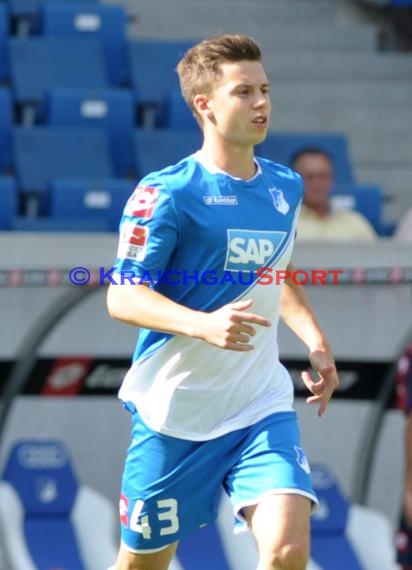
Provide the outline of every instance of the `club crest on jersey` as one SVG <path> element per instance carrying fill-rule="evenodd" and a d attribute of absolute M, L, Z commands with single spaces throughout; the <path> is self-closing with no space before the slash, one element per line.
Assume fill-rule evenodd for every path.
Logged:
<path fill-rule="evenodd" d="M 142 186 L 137 186 L 127 202 L 125 210 L 125 214 L 138 217 L 145 219 L 152 219 L 153 213 L 159 192 L 158 188 Z"/>
<path fill-rule="evenodd" d="M 256 271 L 263 266 L 271 266 L 280 256 L 284 250 L 288 234 L 284 231 L 261 231 L 234 229 L 227 229 L 227 251 L 225 265 L 224 269 L 230 271 Z"/>
<path fill-rule="evenodd" d="M 283 191 L 275 187 L 273 187 L 268 189 L 268 190 L 272 197 L 274 206 L 278 211 L 284 215 L 288 213 L 290 207 L 284 196 Z"/>
<path fill-rule="evenodd" d="M 120 259 L 129 259 L 133 261 L 142 261 L 145 255 L 146 247 L 149 235 L 149 228 L 146 226 L 141 226 L 137 225 L 132 222 L 125 222 L 121 229 L 117 257 Z"/>

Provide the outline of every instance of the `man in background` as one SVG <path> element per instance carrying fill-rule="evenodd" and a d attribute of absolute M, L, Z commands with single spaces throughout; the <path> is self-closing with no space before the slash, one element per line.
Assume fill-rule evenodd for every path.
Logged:
<path fill-rule="evenodd" d="M 303 205 L 299 217 L 297 227 L 297 239 L 302 240 L 351 241 L 374 241 L 378 236 L 369 222 L 358 212 L 345 209 L 334 210 L 331 201 L 331 192 L 334 185 L 334 167 L 332 159 L 324 150 L 314 147 L 307 147 L 297 152 L 294 156 L 291 164 L 292 168 L 302 176 L 304 183 L 304 192 Z"/>

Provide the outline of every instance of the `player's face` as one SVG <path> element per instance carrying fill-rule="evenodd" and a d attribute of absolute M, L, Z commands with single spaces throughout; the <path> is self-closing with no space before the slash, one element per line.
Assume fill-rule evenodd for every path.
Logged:
<path fill-rule="evenodd" d="M 308 154 L 300 157 L 294 168 L 302 175 L 304 183 L 304 202 L 309 207 L 315 208 L 323 205 L 327 205 L 329 201 L 329 197 L 333 184 L 333 173 L 332 166 L 328 158 L 320 154 Z"/>
<path fill-rule="evenodd" d="M 265 138 L 269 124 L 271 105 L 269 95 L 269 82 L 263 67 L 260 62 L 246 60 L 234 63 L 225 63 L 221 65 L 221 75 L 209 99 L 208 104 L 210 112 L 208 119 L 213 124 L 215 132 L 227 142 L 241 146 L 252 146 L 261 142 Z"/>

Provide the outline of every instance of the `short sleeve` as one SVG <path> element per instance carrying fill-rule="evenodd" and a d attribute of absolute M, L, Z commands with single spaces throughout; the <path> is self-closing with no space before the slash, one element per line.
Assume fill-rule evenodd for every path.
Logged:
<path fill-rule="evenodd" d="M 178 219 L 171 194 L 167 187 L 158 179 L 148 176 L 141 181 L 132 194 L 126 204 L 120 224 L 117 254 L 115 265 L 115 272 L 136 277 L 143 277 L 152 282 L 156 282 L 158 274 L 164 271 L 172 255 L 178 241 L 179 229 Z"/>

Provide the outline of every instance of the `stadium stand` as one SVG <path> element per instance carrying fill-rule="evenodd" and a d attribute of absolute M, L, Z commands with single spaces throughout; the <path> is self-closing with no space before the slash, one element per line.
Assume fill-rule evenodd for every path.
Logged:
<path fill-rule="evenodd" d="M 13 120 L 12 95 L 10 89 L 5 87 L 0 87 L 0 173 L 4 173 L 10 170 L 12 162 L 11 135 Z"/>
<path fill-rule="evenodd" d="M 14 178 L 10 177 L 0 177 L 0 231 L 9 230 L 13 228 L 13 219 L 17 216 L 18 208 L 18 202 L 17 197 L 18 195 L 16 182 Z"/>
<path fill-rule="evenodd" d="M 153 130 L 143 129 L 135 129 L 133 136 L 134 142 L 135 164 L 137 172 L 140 178 L 152 171 L 159 170 L 177 162 L 182 158 L 199 150 L 201 143 L 201 135 L 200 130 L 186 131 L 179 129 L 157 129 Z"/>
<path fill-rule="evenodd" d="M 33 439 L 16 442 L 9 454 L 0 484 L 0 522 L 8 567 L 21 570 L 33 570 L 37 568 L 76 568 L 76 570 L 101 570 L 108 567 L 115 559 L 117 547 L 115 537 L 113 506 L 110 501 L 90 487 L 79 485 L 72 463 L 69 450 L 63 442 L 56 440 Z M 89 524 L 92 515 L 94 525 Z"/>
<path fill-rule="evenodd" d="M 42 114 L 41 105 L 49 88 L 58 87 L 96 88 L 109 86 L 109 80 L 104 57 L 103 48 L 100 40 L 93 38 L 73 38 L 37 37 L 35 38 L 13 38 L 9 40 L 10 73 L 14 99 L 17 104 L 28 109 L 34 110 L 37 117 Z M 25 122 L 30 122 L 26 112 Z"/>
<path fill-rule="evenodd" d="M 146 126 L 164 126 L 166 120 L 164 106 L 165 98 L 172 89 L 178 88 L 178 79 L 175 69 L 180 58 L 196 41 L 143 41 L 135 40 L 128 43 L 130 75 L 130 81 L 138 107 L 140 123 Z"/>
<path fill-rule="evenodd" d="M 3 2 L 4 3 L 0 3 L 0 83 L 5 82 L 8 78 L 8 71 L 7 44 L 7 40 L 9 31 L 9 27 L 8 8 L 7 4 Z"/>
<path fill-rule="evenodd" d="M 53 88 L 47 92 L 45 124 L 59 126 L 79 126 L 105 128 L 109 137 L 110 145 L 116 176 L 122 177 L 134 176 L 132 146 L 132 133 L 134 126 L 134 103 L 131 91 L 124 89 L 116 89 L 112 88 L 96 89 Z"/>
<path fill-rule="evenodd" d="M 21 35 L 38 32 L 40 27 L 40 10 L 45 1 L 46 0 L 8 0 L 10 14 L 13 24 L 13 28 Z M 77 0 L 77 2 L 85 5 L 92 5 L 99 2 L 99 0 Z M 47 2 L 60 3 L 66 2 L 68 0 L 47 0 Z"/>
<path fill-rule="evenodd" d="M 110 83 L 119 86 L 125 84 L 127 78 L 126 57 L 126 31 L 127 15 L 125 9 L 120 6 L 112 6 L 101 4 L 88 5 L 83 2 L 77 2 L 73 0 L 65 3 L 58 2 L 42 4 L 40 12 L 41 22 L 41 35 L 48 36 L 68 37 L 72 36 L 85 37 L 95 37 L 102 40 L 109 75 Z"/>
<path fill-rule="evenodd" d="M 56 179 L 51 182 L 50 189 L 50 214 L 52 218 L 63 222 L 68 219 L 90 220 L 101 219 L 105 221 L 107 231 L 117 231 L 125 203 L 133 191 L 134 183 L 128 180 L 114 179 L 102 179 L 95 181 L 88 179 Z"/>
<path fill-rule="evenodd" d="M 165 106 L 165 125 L 167 128 L 178 129 L 194 129 L 199 127 L 193 115 L 182 96 L 180 89 L 174 88 L 167 93 L 164 104 Z"/>
<path fill-rule="evenodd" d="M 13 139 L 16 176 L 20 191 L 27 201 L 27 213 L 39 212 L 44 214 L 48 209 L 48 186 L 54 178 L 74 176 L 92 178 L 110 178 L 114 176 L 114 169 L 111 161 L 108 137 L 104 130 L 75 127 L 15 127 L 13 131 Z"/>

